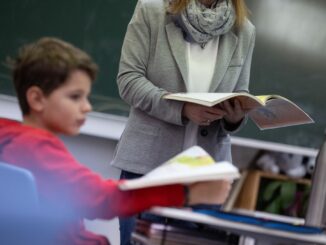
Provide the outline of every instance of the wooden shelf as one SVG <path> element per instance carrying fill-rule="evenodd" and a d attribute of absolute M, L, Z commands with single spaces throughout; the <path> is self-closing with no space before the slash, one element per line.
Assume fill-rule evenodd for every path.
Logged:
<path fill-rule="evenodd" d="M 248 171 L 248 173 L 237 198 L 234 205 L 234 208 L 238 208 L 250 210 L 256 210 L 256 206 L 258 198 L 259 189 L 261 182 L 262 178 L 277 180 L 290 181 L 294 182 L 298 184 L 311 185 L 311 181 L 308 179 L 296 179 L 283 175 L 270 173 L 258 170 L 250 170 L 252 171 Z"/>

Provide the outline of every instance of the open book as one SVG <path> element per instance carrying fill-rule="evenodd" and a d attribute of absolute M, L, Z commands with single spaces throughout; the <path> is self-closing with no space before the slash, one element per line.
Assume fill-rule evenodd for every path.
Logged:
<path fill-rule="evenodd" d="M 183 184 L 202 181 L 225 179 L 233 180 L 240 176 L 237 168 L 232 164 L 225 161 L 216 163 L 210 155 L 199 146 L 193 146 L 173 158 L 150 172 L 142 177 L 137 179 L 123 181 L 118 187 L 123 190 L 128 190 L 149 187 L 172 184 Z"/>
<path fill-rule="evenodd" d="M 313 119 L 297 105 L 291 101 L 279 95 L 267 95 L 255 96 L 248 93 L 172 93 L 164 96 L 164 99 L 168 99 L 189 102 L 211 107 L 216 105 L 224 101 L 235 99 L 239 100 L 243 109 L 247 111 L 249 116 L 253 121 L 261 130 L 302 124 L 313 123 Z"/>

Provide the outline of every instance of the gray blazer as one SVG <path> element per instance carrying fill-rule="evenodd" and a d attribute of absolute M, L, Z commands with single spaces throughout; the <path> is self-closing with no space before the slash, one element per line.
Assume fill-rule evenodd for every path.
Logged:
<path fill-rule="evenodd" d="M 123 45 L 118 75 L 117 79 L 120 95 L 131 107 L 129 119 L 116 149 L 112 165 L 127 171 L 143 174 L 151 170 L 182 151 L 184 142 L 185 130 L 185 122 L 181 118 L 183 102 L 164 100 L 162 96 L 170 92 L 186 92 L 185 82 L 187 78 L 186 43 L 181 30 L 174 24 L 170 15 L 166 14 L 165 6 L 168 0 L 139 0 L 132 18 L 128 26 Z M 220 37 L 217 59 L 210 92 L 248 91 L 249 78 L 252 54 L 255 40 L 255 27 L 247 20 L 241 30 L 234 30 Z M 226 129 L 224 120 L 217 120 L 209 126 L 200 126 L 198 132 L 198 144 L 211 154 L 217 161 L 224 160 L 231 160 L 230 132 Z"/>

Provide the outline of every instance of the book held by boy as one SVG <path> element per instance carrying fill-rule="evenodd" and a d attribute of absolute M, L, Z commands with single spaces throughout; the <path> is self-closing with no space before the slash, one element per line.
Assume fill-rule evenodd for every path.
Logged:
<path fill-rule="evenodd" d="M 123 181 L 118 187 L 123 190 L 128 190 L 149 187 L 172 184 L 184 184 L 203 181 L 226 179 L 232 180 L 238 178 L 240 175 L 238 169 L 232 163 L 224 161 L 216 163 L 212 157 L 204 150 L 198 146 L 194 146 L 179 154 L 142 177 L 137 179 L 127 180 Z"/>
<path fill-rule="evenodd" d="M 242 93 L 174 93 L 166 95 L 162 98 L 166 99 L 175 100 L 199 104 L 205 106 L 212 107 L 224 101 L 229 100 L 237 99 L 240 103 L 243 110 L 248 111 L 248 114 L 251 119 L 261 130 L 296 125 L 312 123 L 314 122 L 312 118 L 297 105 L 286 98 L 278 95 L 265 95 L 255 96 L 248 93 L 240 92 Z"/>

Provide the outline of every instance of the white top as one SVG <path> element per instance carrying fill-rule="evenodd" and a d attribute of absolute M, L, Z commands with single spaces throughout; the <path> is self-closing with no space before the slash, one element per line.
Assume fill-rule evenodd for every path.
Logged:
<path fill-rule="evenodd" d="M 218 49 L 219 38 L 210 39 L 203 49 L 199 44 L 195 43 L 191 43 L 187 42 L 187 50 L 188 72 L 188 78 L 186 86 L 187 86 L 187 92 L 208 92 L 211 84 L 215 69 L 216 60 Z"/>
<path fill-rule="evenodd" d="M 216 59 L 218 51 L 219 37 L 216 37 L 207 42 L 207 43 L 203 49 L 199 44 L 195 43 L 191 43 L 187 42 L 187 56 L 188 74 L 188 78 L 186 82 L 187 92 L 208 92 L 210 87 L 213 76 L 215 71 Z M 197 144 L 197 137 L 198 125 L 191 122 L 189 122 L 186 127 L 186 130 L 183 149 L 187 149 L 192 146 Z"/>

